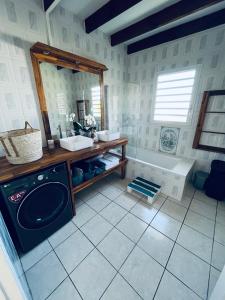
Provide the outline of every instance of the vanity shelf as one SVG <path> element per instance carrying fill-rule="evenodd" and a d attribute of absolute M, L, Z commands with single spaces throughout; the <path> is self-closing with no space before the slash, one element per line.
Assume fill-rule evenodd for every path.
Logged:
<path fill-rule="evenodd" d="M 0 158 L 0 182 L 1 184 L 16 178 L 22 176 L 35 172 L 50 166 L 53 166 L 59 163 L 66 162 L 67 166 L 68 175 L 70 179 L 70 183 L 71 193 L 73 195 L 74 215 L 75 213 L 75 209 L 76 193 L 82 190 L 91 185 L 110 174 L 116 170 L 121 170 L 121 178 L 125 178 L 125 171 L 127 160 L 125 156 L 126 154 L 126 146 L 129 141 L 125 138 L 121 138 L 116 140 L 108 142 L 100 142 L 96 143 L 91 147 L 84 149 L 72 152 L 61 148 L 56 148 L 53 152 L 49 152 L 45 148 L 43 157 L 39 160 L 34 162 L 22 165 L 12 165 L 4 158 Z M 93 157 L 102 154 L 109 152 L 113 149 L 118 147 L 122 147 L 122 152 L 119 163 L 115 166 L 94 177 L 93 178 L 82 183 L 75 187 L 72 186 L 71 167 L 73 163 Z M 119 156 L 114 154 L 112 155 Z"/>
<path fill-rule="evenodd" d="M 72 191 L 74 194 L 77 193 L 90 186 L 99 180 L 114 172 L 116 170 L 122 168 L 120 167 L 125 167 L 126 163 L 127 163 L 127 159 L 126 159 L 119 161 L 119 164 L 105 171 L 99 175 L 96 176 L 89 180 L 85 181 L 78 185 L 74 187 L 73 187 Z"/>

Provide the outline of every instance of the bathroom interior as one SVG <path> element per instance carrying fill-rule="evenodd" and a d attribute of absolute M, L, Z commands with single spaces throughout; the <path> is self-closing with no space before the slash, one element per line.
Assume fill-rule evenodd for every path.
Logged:
<path fill-rule="evenodd" d="M 0 232 L 0 300 L 99 300 L 179 300 L 225 300 L 225 263 L 225 0 L 125 0 L 0 0 Z"/>

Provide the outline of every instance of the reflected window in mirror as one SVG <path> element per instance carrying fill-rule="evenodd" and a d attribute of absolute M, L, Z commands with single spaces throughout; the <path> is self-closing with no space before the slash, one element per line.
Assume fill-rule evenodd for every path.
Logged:
<path fill-rule="evenodd" d="M 42 62 L 40 65 L 42 79 L 45 95 L 50 127 L 53 139 L 56 139 L 80 133 L 74 130 L 74 122 L 78 122 L 83 126 L 89 126 L 85 117 L 90 115 L 94 117 L 96 122 L 95 126 L 97 130 L 101 130 L 101 98 L 99 76 L 100 75 L 96 74 L 79 71 L 63 68 L 53 64 Z"/>

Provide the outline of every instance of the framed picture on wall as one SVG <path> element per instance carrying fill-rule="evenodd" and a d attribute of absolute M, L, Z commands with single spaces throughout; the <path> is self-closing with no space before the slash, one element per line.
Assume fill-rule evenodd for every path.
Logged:
<path fill-rule="evenodd" d="M 179 138 L 180 128 L 168 127 L 164 127 L 162 126 L 161 128 L 159 146 L 159 151 L 168 153 L 173 154 L 175 155 L 177 150 L 178 138 Z"/>

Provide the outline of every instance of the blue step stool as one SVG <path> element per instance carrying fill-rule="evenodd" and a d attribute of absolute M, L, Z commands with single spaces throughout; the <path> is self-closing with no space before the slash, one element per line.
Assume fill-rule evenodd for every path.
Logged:
<path fill-rule="evenodd" d="M 161 186 L 146 180 L 140 177 L 138 177 L 133 180 L 133 181 L 129 183 L 127 187 L 127 191 L 131 193 L 133 191 L 134 191 L 147 197 L 148 199 L 148 203 L 152 204 L 156 199 L 161 189 Z"/>

